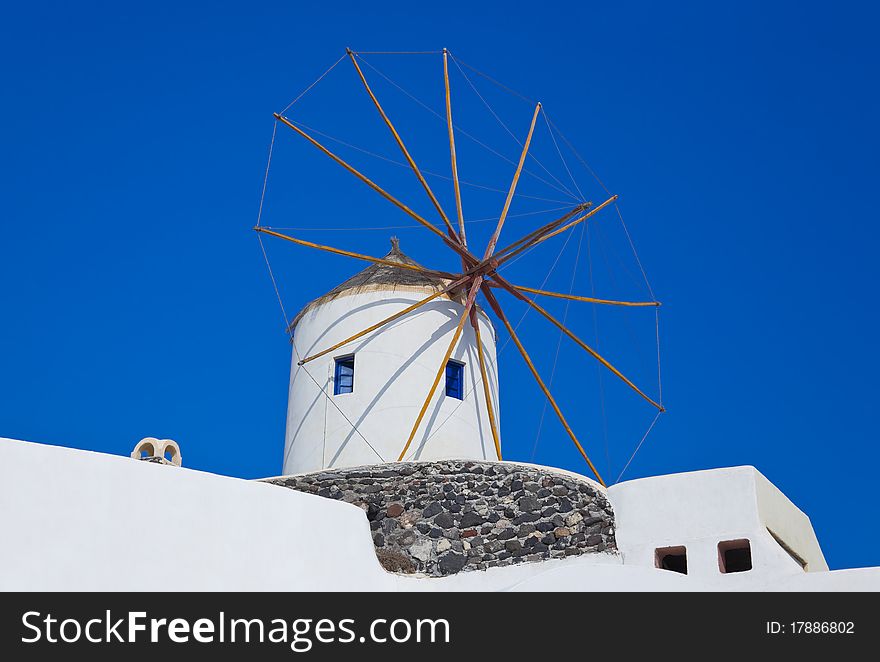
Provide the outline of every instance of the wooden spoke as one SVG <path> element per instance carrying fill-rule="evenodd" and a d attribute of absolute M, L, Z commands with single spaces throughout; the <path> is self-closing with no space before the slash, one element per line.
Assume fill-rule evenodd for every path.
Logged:
<path fill-rule="evenodd" d="M 367 92 L 385 123 L 391 132 L 401 151 L 444 222 L 450 237 L 462 244 L 461 240 L 433 192 L 404 144 L 402 139 L 370 87 L 358 63 L 354 53 L 348 48 L 347 53 L 357 72 Z"/>
<path fill-rule="evenodd" d="M 466 234 L 464 221 L 459 179 L 458 175 L 456 151 L 452 116 L 450 86 L 448 72 L 448 51 L 444 47 L 443 52 L 443 59 L 445 94 L 447 123 L 450 148 L 451 163 L 451 167 L 459 228 L 459 237 L 463 246 L 467 246 Z"/>
<path fill-rule="evenodd" d="M 483 289 L 484 295 L 495 313 L 503 323 L 538 384 L 551 405 L 563 426 L 601 485 L 606 486 L 604 481 L 584 450 L 549 390 L 541 378 L 528 354 L 492 292 L 487 289 Z"/>
<path fill-rule="evenodd" d="M 476 263 L 471 267 L 465 271 L 465 275 L 484 275 L 497 269 L 497 267 L 508 259 L 504 254 L 514 248 L 521 246 L 523 251 L 529 248 L 531 244 L 526 242 L 531 242 L 540 237 L 541 233 L 557 227 L 571 218 L 581 211 L 589 207 L 591 203 L 585 203 L 577 206 L 556 220 L 530 233 L 519 240 L 499 251 L 495 255 Z M 515 254 L 522 251 L 518 250 L 511 257 Z"/>
<path fill-rule="evenodd" d="M 482 282 L 482 277 L 477 276 L 471 285 L 464 309 L 448 348 L 425 401 L 421 408 L 407 441 L 397 460 L 402 461 L 415 436 L 428 408 L 449 360 L 461 335 L 465 322 L 468 318 L 470 310 L 474 304 L 476 296 Z"/>
<path fill-rule="evenodd" d="M 498 259 L 505 254 L 537 238 L 542 234 L 556 228 L 576 215 L 592 206 L 591 201 L 577 206 L 559 218 L 529 233 L 511 244 L 496 252 L 495 255 Z"/>
<path fill-rule="evenodd" d="M 534 130 L 537 118 L 541 109 L 541 104 L 537 103 L 527 137 L 524 143 L 520 158 L 503 207 L 496 229 L 487 246 L 484 256 L 484 260 L 492 255 L 508 213 L 528 151 Z"/>
<path fill-rule="evenodd" d="M 619 198 L 616 194 L 583 216 L 570 222 L 559 228 L 540 237 L 535 243 L 540 243 L 567 230 L 584 221 L 608 205 L 614 202 Z"/>
<path fill-rule="evenodd" d="M 387 260 L 332 247 L 311 242 L 293 237 L 274 231 L 262 226 L 254 227 L 255 231 L 273 236 L 301 245 L 332 253 L 354 258 L 378 264 L 419 272 L 424 274 L 446 279 L 455 279 L 461 276 L 447 272 L 432 270 L 417 266 L 395 261 Z"/>
<path fill-rule="evenodd" d="M 590 354 L 643 398 L 661 412 L 665 411 L 664 407 L 652 399 L 639 388 L 608 361 L 585 343 L 542 307 L 518 291 L 505 280 L 496 274 L 490 276 L 504 289 L 533 308 L 558 328 L 582 348 Z"/>
<path fill-rule="evenodd" d="M 632 307 L 658 307 L 662 304 L 656 301 L 638 302 L 634 302 L 602 299 L 598 298 L 552 292 L 518 285 L 512 285 L 513 288 L 521 292 L 526 292 L 539 295 L 563 299 L 608 305 Z M 494 287 L 502 287 L 494 282 L 489 282 L 487 286 Z"/>
<path fill-rule="evenodd" d="M 473 264 L 479 261 L 455 240 L 449 237 L 441 230 L 425 219 L 342 159 L 332 152 L 311 136 L 281 115 L 274 113 L 275 118 L 304 138 L 314 146 L 379 194 L 439 237 L 451 248 L 463 258 Z"/>
<path fill-rule="evenodd" d="M 460 286 L 469 278 L 461 277 L 441 290 L 396 313 L 336 344 L 322 351 L 307 357 L 299 361 L 298 365 L 302 365 L 327 354 L 360 338 L 367 334 L 372 332 L 391 322 L 412 312 L 431 301 L 448 293 Z"/>
<path fill-rule="evenodd" d="M 619 196 L 615 195 L 596 207 L 590 209 L 587 213 L 559 228 L 559 221 L 555 221 L 542 227 L 543 234 L 536 233 L 532 233 L 533 237 L 527 242 L 522 244 L 514 250 L 502 255 L 506 250 L 510 250 L 514 245 L 506 247 L 503 251 L 499 251 L 498 264 L 502 264 L 528 249 L 541 243 L 552 237 L 588 219 L 616 200 Z"/>
<path fill-rule="evenodd" d="M 498 460 L 502 461 L 502 455 L 499 435 L 496 422 L 493 404 L 484 355 L 479 327 L 479 321 L 476 308 L 472 308 L 469 315 L 471 325 L 474 329 L 477 348 L 478 358 L 484 390 L 484 394 L 486 403 L 491 430 Z"/>

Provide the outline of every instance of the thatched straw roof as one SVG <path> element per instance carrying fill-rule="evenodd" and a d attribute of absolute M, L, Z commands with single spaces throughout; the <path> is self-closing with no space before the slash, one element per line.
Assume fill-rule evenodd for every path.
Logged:
<path fill-rule="evenodd" d="M 426 296 L 441 290 L 449 284 L 448 280 L 407 269 L 401 269 L 382 264 L 372 264 L 320 297 L 308 303 L 296 316 L 291 323 L 291 328 L 295 327 L 299 320 L 308 312 L 316 307 L 340 297 L 374 291 L 402 291 L 422 293 Z M 417 266 L 422 266 L 404 254 L 400 248 L 397 237 L 391 237 L 392 248 L 382 259 Z M 457 290 L 452 297 L 444 294 L 442 298 L 453 299 L 463 304 L 465 295 Z"/>

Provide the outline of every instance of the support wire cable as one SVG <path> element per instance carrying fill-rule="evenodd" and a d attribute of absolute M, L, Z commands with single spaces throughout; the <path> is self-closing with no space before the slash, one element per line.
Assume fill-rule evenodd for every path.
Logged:
<path fill-rule="evenodd" d="M 361 51 L 351 50 L 356 55 L 427 55 L 442 54 L 443 50 L 415 51 Z"/>
<path fill-rule="evenodd" d="M 553 122 L 548 116 L 547 118 L 549 123 L 566 145 L 572 152 L 582 165 L 593 177 L 608 195 L 612 195 L 610 191 L 583 157 L 579 153 L 572 144 Z"/>
<path fill-rule="evenodd" d="M 281 312 L 285 322 L 285 328 L 290 338 L 290 343 L 297 358 L 297 361 L 301 360 L 298 350 L 294 341 L 293 334 L 276 279 L 269 260 L 262 237 L 258 232 L 258 237 L 261 249 L 267 268 L 279 305 Z M 353 430 L 376 455 L 382 463 L 386 461 L 383 457 L 376 449 L 366 438 L 349 418 L 341 409 L 328 393 L 325 387 L 323 387 L 305 366 L 299 366 L 301 368 L 324 396 L 327 402 L 331 404 L 349 424 Z M 284 460 L 286 463 L 287 457 L 286 454 Z"/>
<path fill-rule="evenodd" d="M 608 433 L 608 424 L 603 371 L 596 364 L 596 369 L 599 392 L 599 398 L 603 435 L 603 440 L 606 462 L 606 469 L 610 476 L 611 468 L 611 464 Z M 595 297 L 595 282 L 593 268 L 591 235 L 587 234 L 589 272 L 591 295 Z M 592 311 L 594 334 L 594 340 L 598 352 L 600 342 L 597 307 L 593 306 Z"/>
<path fill-rule="evenodd" d="M 415 224 L 409 224 L 405 225 L 374 226 L 364 227 L 319 227 L 315 226 L 307 227 L 293 227 L 263 226 L 265 229 L 295 231 L 337 231 L 344 232 L 367 231 L 381 231 L 405 229 L 422 229 L 422 226 Z M 528 216 L 552 213 L 570 209 L 569 205 L 566 206 L 515 214 L 509 214 L 507 218 L 518 218 Z M 466 220 L 465 224 L 475 224 L 493 222 L 498 222 L 498 216 Z"/>
<path fill-rule="evenodd" d="M 358 58 L 360 60 L 402 93 L 446 124 L 446 118 L 398 84 L 364 58 Z M 518 165 L 515 161 L 502 154 L 463 129 L 458 124 L 453 124 L 455 130 L 499 158 L 512 165 Z M 578 199 L 570 192 L 548 181 L 527 168 L 523 168 L 523 171 L 539 181 L 563 194 L 567 195 L 574 200 Z"/>
<path fill-rule="evenodd" d="M 586 198 L 578 185 L 558 144 L 544 107 L 541 110 L 547 126 L 551 138 L 562 163 L 571 181 L 582 201 L 586 203 Z"/>
<path fill-rule="evenodd" d="M 261 226 L 261 220 L 266 192 L 268 179 L 272 157 L 277 130 L 277 121 L 273 121 L 273 128 L 272 135 L 268 151 L 268 157 L 262 187 L 260 200 L 256 224 L 257 228 Z"/>
<path fill-rule="evenodd" d="M 283 115 L 288 110 L 302 98 L 316 85 L 336 67 L 346 56 L 345 53 L 332 65 L 323 73 L 310 85 L 306 88 L 283 109 L 279 114 Z"/>
<path fill-rule="evenodd" d="M 584 234 L 588 224 L 582 224 L 581 233 L 579 240 L 571 277 L 569 290 L 569 294 L 573 293 L 583 240 Z M 532 449 L 530 457 L 530 462 L 534 461 L 536 454 L 549 402 L 545 398 L 539 423 Z M 552 368 L 548 384 L 548 389 L 552 388 L 558 364 L 564 334 L 560 329 Z M 567 300 L 565 306 L 564 312 L 562 320 L 562 326 L 566 325 L 570 308 L 571 300 Z"/>
<path fill-rule="evenodd" d="M 642 438 L 628 461 L 620 473 L 614 483 L 620 482 L 621 478 L 640 449 L 655 425 L 660 416 L 664 412 L 658 411 L 655 415 L 655 417 Z"/>
<path fill-rule="evenodd" d="M 486 79 L 506 92 L 527 102 L 534 106 L 537 102 L 537 100 L 531 98 L 501 83 L 492 77 L 470 65 L 459 58 L 454 57 L 458 62 L 478 75 Z"/>
<path fill-rule="evenodd" d="M 454 55 L 452 59 L 471 88 L 496 120 L 522 149 L 523 143 L 510 129 L 501 119 L 458 64 Z M 549 171 L 539 159 L 532 153 L 528 155 L 561 187 L 570 195 L 575 198 L 576 197 L 553 173 Z"/>
<path fill-rule="evenodd" d="M 300 121 L 287 119 L 292 123 L 301 128 L 338 144 L 372 157 L 406 169 L 410 169 L 409 165 L 403 162 L 363 148 L 320 131 Z M 508 191 L 464 180 L 459 180 L 462 185 L 489 191 L 506 194 Z M 531 199 L 559 204 L 570 205 L 567 201 L 515 193 L 515 197 Z M 452 177 L 426 170 L 421 170 L 422 173 L 427 175 L 448 181 L 452 181 Z"/>

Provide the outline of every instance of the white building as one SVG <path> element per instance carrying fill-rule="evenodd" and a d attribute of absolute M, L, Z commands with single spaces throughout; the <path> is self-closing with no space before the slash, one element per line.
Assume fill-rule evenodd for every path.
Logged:
<path fill-rule="evenodd" d="M 0 438 L 0 506 L 6 543 L 0 547 L 0 590 L 103 590 L 126 591 L 238 590 L 437 591 L 478 590 L 623 591 L 790 590 L 880 591 L 880 568 L 828 571 L 808 518 L 751 466 L 648 478 L 616 484 L 606 492 L 614 508 L 620 551 L 508 566 L 431 579 L 388 573 L 379 565 L 364 512 L 356 506 L 271 485 L 123 457 Z M 723 567 L 723 546 L 729 541 L 747 542 L 751 551 L 751 569 Z M 658 568 L 657 550 L 685 548 L 688 574 Z M 145 571 L 157 563 L 163 572 Z"/>
<path fill-rule="evenodd" d="M 375 263 L 309 304 L 293 319 L 294 335 L 283 471 L 287 474 L 394 461 L 402 451 L 451 340 L 463 309 L 463 297 L 443 295 L 373 332 L 305 364 L 299 362 L 334 345 L 445 288 L 449 282 L 407 270 Z M 449 373 L 442 378 L 405 460 L 429 460 L 451 458 L 492 459 L 496 457 L 481 377 L 474 330 L 466 323 L 448 370 L 459 372 L 460 383 L 449 383 Z M 477 311 L 495 418 L 499 420 L 498 378 L 494 329 L 486 314 Z M 400 251 L 397 241 L 392 240 L 392 249 L 383 259 L 419 266 Z"/>

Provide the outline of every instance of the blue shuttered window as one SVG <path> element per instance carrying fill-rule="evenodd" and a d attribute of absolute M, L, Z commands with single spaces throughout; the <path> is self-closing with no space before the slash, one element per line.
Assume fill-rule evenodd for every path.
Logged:
<path fill-rule="evenodd" d="M 446 363 L 446 395 L 461 400 L 463 399 L 464 364 L 451 360 Z"/>
<path fill-rule="evenodd" d="M 335 361 L 334 386 L 334 395 L 344 394 L 353 392 L 354 376 L 354 355 L 338 358 Z"/>

